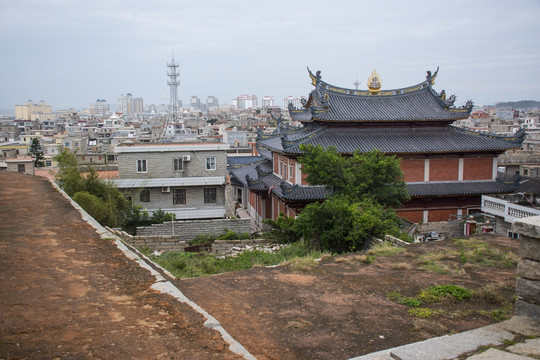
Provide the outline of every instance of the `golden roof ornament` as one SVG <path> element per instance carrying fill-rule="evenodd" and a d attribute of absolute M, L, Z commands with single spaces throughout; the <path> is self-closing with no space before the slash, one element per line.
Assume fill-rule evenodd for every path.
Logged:
<path fill-rule="evenodd" d="M 376 93 L 380 91 L 381 87 L 381 83 L 380 78 L 375 69 L 373 71 L 369 77 L 367 83 L 370 93 Z"/>

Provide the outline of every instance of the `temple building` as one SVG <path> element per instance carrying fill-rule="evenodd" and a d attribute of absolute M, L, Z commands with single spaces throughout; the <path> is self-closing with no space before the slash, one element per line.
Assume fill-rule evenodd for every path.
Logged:
<path fill-rule="evenodd" d="M 471 101 L 460 107 L 454 106 L 455 95 L 447 97 L 444 90 L 439 93 L 432 89 L 439 69 L 433 73 L 428 71 L 425 80 L 413 86 L 389 90 L 382 89 L 379 75 L 374 71 L 369 78 L 367 90 L 341 88 L 322 81 L 320 71 L 315 74 L 308 70 L 314 90 L 303 100 L 301 109 L 289 106 L 291 119 L 304 124 L 299 128 L 290 127 L 278 120 L 277 129 L 271 135 L 260 133 L 256 145 L 259 156 L 250 158 L 246 164 L 235 160 L 228 165 L 233 184 L 242 195 L 239 201 L 259 225 L 264 218 L 276 218 L 280 212 L 295 217 L 307 203 L 323 200 L 330 192 L 323 186 L 311 186 L 306 181 L 297 158 L 301 155 L 300 144 L 307 144 L 336 147 L 341 154 L 350 155 L 358 149 L 364 153 L 377 149 L 388 155 L 395 155 L 400 161 L 411 200 L 397 211 L 398 215 L 414 223 L 446 221 L 454 215 L 463 216 L 481 209 L 481 195 L 511 192 L 511 186 L 497 181 L 497 156 L 507 150 L 519 148 L 525 134 L 520 132 L 510 137 L 495 136 L 462 129 L 452 126 L 453 121 L 468 118 L 473 106 Z"/>

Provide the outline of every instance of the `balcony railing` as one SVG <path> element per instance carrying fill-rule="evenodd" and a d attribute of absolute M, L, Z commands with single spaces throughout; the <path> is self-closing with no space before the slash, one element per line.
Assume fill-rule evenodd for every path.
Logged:
<path fill-rule="evenodd" d="M 515 220 L 527 217 L 540 215 L 540 209 L 537 209 L 519 205 L 510 202 L 506 200 L 488 196 L 482 196 L 482 204 L 481 208 L 483 212 L 489 214 L 502 217 L 508 222 L 513 223 Z"/>

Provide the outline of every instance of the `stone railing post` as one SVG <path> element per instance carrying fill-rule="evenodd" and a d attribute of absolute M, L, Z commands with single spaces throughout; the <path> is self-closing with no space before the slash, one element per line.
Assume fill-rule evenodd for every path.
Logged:
<path fill-rule="evenodd" d="M 519 254 L 520 258 L 518 262 L 517 274 L 516 293 L 515 314 L 527 316 L 540 321 L 540 216 L 534 216 L 517 220 L 512 225 L 512 231 L 519 234 Z"/>

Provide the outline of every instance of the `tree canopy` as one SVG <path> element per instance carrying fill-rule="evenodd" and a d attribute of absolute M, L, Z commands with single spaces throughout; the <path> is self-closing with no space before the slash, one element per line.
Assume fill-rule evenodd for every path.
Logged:
<path fill-rule="evenodd" d="M 312 185 L 325 185 L 335 194 L 344 194 L 355 199 L 362 199 L 370 196 L 376 203 L 385 206 L 399 207 L 409 199 L 399 161 L 395 156 L 388 156 L 377 149 L 364 154 L 358 150 L 351 156 L 345 156 L 339 153 L 335 147 L 324 148 L 321 146 L 303 145 L 299 148 L 304 152 L 298 159 L 302 165 L 302 172 L 307 174 L 307 181 Z"/>
<path fill-rule="evenodd" d="M 29 154 L 34 158 L 34 163 L 35 167 L 43 167 L 44 165 L 44 155 L 39 139 L 36 137 L 34 137 L 31 142 L 29 150 Z"/>

